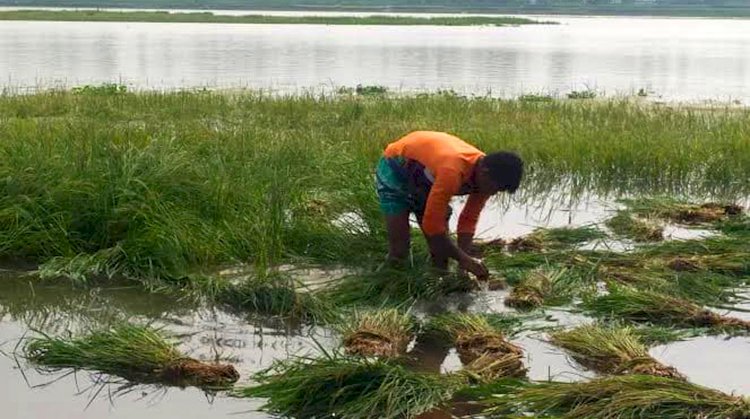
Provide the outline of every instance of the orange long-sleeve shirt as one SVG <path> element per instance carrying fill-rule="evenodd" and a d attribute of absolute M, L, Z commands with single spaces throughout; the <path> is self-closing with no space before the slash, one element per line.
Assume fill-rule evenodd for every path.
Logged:
<path fill-rule="evenodd" d="M 401 156 L 421 163 L 434 179 L 427 201 L 421 229 L 428 235 L 446 234 L 446 217 L 451 198 L 459 193 L 462 186 L 469 181 L 474 167 L 478 160 L 486 154 L 459 138 L 443 132 L 423 131 L 415 131 L 388 145 L 384 153 L 385 157 L 394 157 Z M 471 193 L 459 218 L 457 232 L 474 234 L 479 216 L 489 196 L 477 193 Z"/>

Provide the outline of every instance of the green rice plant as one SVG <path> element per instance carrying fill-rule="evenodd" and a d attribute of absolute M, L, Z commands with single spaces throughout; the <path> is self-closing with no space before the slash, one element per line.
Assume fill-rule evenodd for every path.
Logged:
<path fill-rule="evenodd" d="M 591 288 L 589 281 L 566 268 L 554 268 L 544 267 L 527 272 L 518 284 L 514 286 L 510 293 L 504 300 L 504 305 L 521 310 L 531 310 L 546 305 L 557 305 L 569 302 L 574 296 L 586 294 L 586 289 Z"/>
<path fill-rule="evenodd" d="M 750 273 L 750 252 L 743 252 L 739 253 L 730 253 L 703 255 L 671 258 L 666 262 L 667 267 L 675 271 L 682 272 L 714 272 L 723 273 L 731 275 L 744 276 Z"/>
<path fill-rule="evenodd" d="M 554 249 L 563 249 L 593 240 L 606 237 L 606 234 L 600 230 L 592 226 L 583 226 L 579 227 L 538 228 L 528 235 L 516 238 L 507 243 L 508 250 L 519 252 L 540 251 Z M 499 243 L 489 242 L 488 246 L 493 247 L 497 247 Z"/>
<path fill-rule="evenodd" d="M 692 203 L 672 198 L 664 197 L 656 198 L 643 198 L 623 201 L 630 210 L 640 215 L 662 218 L 673 222 L 685 224 L 701 224 L 714 223 L 726 220 L 731 217 L 741 215 L 744 211 L 743 207 L 732 203 L 720 203 L 712 202 L 700 204 Z"/>
<path fill-rule="evenodd" d="M 381 307 L 385 305 L 403 306 L 418 299 L 432 299 L 458 292 L 467 292 L 477 289 L 477 283 L 466 275 L 431 271 L 426 260 L 413 267 L 384 267 L 376 271 L 352 274 L 330 284 L 317 294 L 321 300 L 333 302 L 337 307 L 362 305 L 373 307 Z"/>
<path fill-rule="evenodd" d="M 55 337 L 44 335 L 26 340 L 22 349 L 24 358 L 37 365 L 48 370 L 57 370 L 67 368 L 93 370 L 143 383 L 161 383 L 180 386 L 221 387 L 230 385 L 239 379 L 239 375 L 232 365 L 208 364 L 188 357 L 180 352 L 172 342 L 160 332 L 148 326 L 139 326 L 122 323 L 103 330 L 94 331 L 83 337 Z"/>
<path fill-rule="evenodd" d="M 663 240 L 663 227 L 656 224 L 648 220 L 642 219 L 634 216 L 628 212 L 624 211 L 618 211 L 618 214 L 606 221 L 606 225 L 616 234 L 620 236 L 629 238 L 637 242 L 650 242 Z"/>
<path fill-rule="evenodd" d="M 353 313 L 343 318 L 333 326 L 342 336 L 345 349 L 348 354 L 363 356 L 398 357 L 405 354 L 408 345 L 413 339 L 415 335 L 416 323 L 414 318 L 410 313 L 394 308 L 375 310 L 364 310 L 354 309 Z"/>
<path fill-rule="evenodd" d="M 600 373 L 620 375 L 627 374 L 639 374 L 673 378 L 682 380 L 686 379 L 676 369 L 662 364 L 649 355 L 647 347 L 641 342 L 637 333 L 629 326 L 590 324 L 577 327 L 573 329 L 554 332 L 549 335 L 550 342 L 568 351 L 574 360 L 585 367 Z"/>
<path fill-rule="evenodd" d="M 624 375 L 606 377 L 578 383 L 565 383 L 555 382 L 530 384 L 524 387 L 517 387 L 505 393 L 485 399 L 482 403 L 487 406 L 486 415 L 493 418 L 503 418 L 515 415 L 531 415 L 542 418 L 590 418 L 595 419 L 648 417 L 669 419 L 688 418 L 744 418 L 750 416 L 750 401 L 742 397 L 727 394 L 681 380 L 647 375 Z"/>
<path fill-rule="evenodd" d="M 706 327 L 721 330 L 738 330 L 745 331 L 750 330 L 750 322 L 735 318 L 723 316 L 706 309 L 691 301 L 649 290 L 638 290 L 623 286 L 609 286 L 609 294 L 596 297 L 591 297 L 584 300 L 581 306 L 587 311 L 595 316 L 607 318 L 618 318 L 639 323 L 649 323 L 688 328 L 699 327 Z"/>
<path fill-rule="evenodd" d="M 489 380 L 504 376 L 523 376 L 526 370 L 522 363 L 523 353 L 521 348 L 507 341 L 502 330 L 510 330 L 517 325 L 514 321 L 502 316 L 493 317 L 480 314 L 458 313 L 449 313 L 432 318 L 427 326 L 429 331 L 454 343 L 460 359 L 468 373 L 472 376 L 480 376 L 484 374 L 484 379 Z"/>
<path fill-rule="evenodd" d="M 234 284 L 226 282 L 215 291 L 213 298 L 217 303 L 246 312 L 250 312 L 264 315 L 279 316 L 292 319 L 326 322 L 335 316 L 332 306 L 319 298 L 312 292 L 301 291 L 289 280 L 253 278 Z"/>
<path fill-rule="evenodd" d="M 378 264 L 387 250 L 385 229 L 373 188 L 372 171 L 386 144 L 413 129 L 448 130 L 484 150 L 516 149 L 529 167 L 517 199 L 530 205 L 566 196 L 571 201 L 593 194 L 665 194 L 724 197 L 728 200 L 746 196 L 750 190 L 750 146 L 745 142 L 749 110 L 723 111 L 644 106 L 621 101 L 553 101 L 543 105 L 492 98 L 462 98 L 451 95 L 395 96 L 298 95 L 273 96 L 256 93 L 178 92 L 149 92 L 102 95 L 54 91 L 28 95 L 0 96 L 0 186 L 0 256 L 39 263 L 47 275 L 72 277 L 79 281 L 122 276 L 150 286 L 158 282 L 169 284 L 221 265 L 240 263 L 254 264 L 261 272 L 283 264 L 310 263 L 364 267 Z M 492 255 L 487 262 L 503 269 L 527 268 L 568 258 L 566 252 L 549 250 L 543 254 Z"/>
<path fill-rule="evenodd" d="M 465 385 L 465 379 L 457 376 L 442 376 L 413 372 L 393 361 L 373 358 L 349 357 L 333 353 L 316 358 L 298 357 L 277 361 L 268 369 L 257 373 L 253 379 L 259 384 L 251 387 L 236 388 L 233 393 L 235 397 L 258 397 L 268 399 L 261 409 L 286 417 L 306 418 L 313 417 L 370 418 L 412 418 L 447 404 L 455 391 Z"/>

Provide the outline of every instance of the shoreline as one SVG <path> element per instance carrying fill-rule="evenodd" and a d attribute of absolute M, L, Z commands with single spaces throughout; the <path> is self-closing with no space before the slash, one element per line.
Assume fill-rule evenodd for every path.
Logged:
<path fill-rule="evenodd" d="M 557 24 L 556 22 L 532 20 L 527 18 L 502 16 L 430 17 L 392 16 L 383 15 L 361 16 L 288 16 L 253 14 L 243 15 L 218 15 L 208 11 L 204 12 L 136 11 L 78 10 L 19 10 L 17 11 L 0 11 L 0 21 L 58 21 L 81 22 L 143 22 L 166 23 L 212 23 L 235 24 L 310 24 L 333 25 L 383 25 L 418 26 L 490 26 L 497 27 L 542 24 Z"/>
<path fill-rule="evenodd" d="M 119 5 L 111 7 L 97 7 L 76 2 L 70 2 L 62 5 L 47 6 L 15 4 L 11 6 L 0 6 L 0 12 L 28 10 L 41 11 L 120 11 L 124 12 L 144 11 L 189 12 L 195 13 L 206 12 L 239 12 L 258 13 L 270 12 L 281 13 L 285 12 L 296 13 L 339 13 L 346 14 L 377 13 L 383 15 L 399 16 L 403 14 L 414 15 L 449 15 L 455 17 L 463 16 L 470 17 L 507 15 L 512 16 L 595 17 L 692 18 L 719 19 L 750 19 L 750 7 L 742 10 L 713 10 L 709 8 L 694 9 L 688 8 L 646 8 L 639 10 L 608 7 L 554 8 L 546 7 L 500 8 L 456 8 L 431 6 L 422 8 L 410 6 L 401 7 L 397 6 L 382 7 L 332 6 L 317 5 L 308 7 L 303 5 L 274 7 L 270 6 L 256 6 L 244 8 L 229 5 L 205 8 L 166 7 L 155 9 L 148 6 L 141 7 L 134 5 Z"/>

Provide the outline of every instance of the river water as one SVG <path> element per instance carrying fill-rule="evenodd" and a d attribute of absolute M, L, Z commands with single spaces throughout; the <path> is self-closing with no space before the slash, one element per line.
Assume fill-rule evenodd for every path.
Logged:
<path fill-rule="evenodd" d="M 283 92 L 320 91 L 341 86 L 382 85 L 401 92 L 448 89 L 464 93 L 515 96 L 524 93 L 549 93 L 563 95 L 571 90 L 594 89 L 607 95 L 630 94 L 642 89 L 658 101 L 738 100 L 750 104 L 750 25 L 747 20 L 611 17 L 535 17 L 541 20 L 554 20 L 561 24 L 501 27 L 273 25 L 162 23 L 0 22 L 0 84 L 18 92 L 43 87 L 119 82 L 136 89 L 213 88 L 256 88 Z"/>

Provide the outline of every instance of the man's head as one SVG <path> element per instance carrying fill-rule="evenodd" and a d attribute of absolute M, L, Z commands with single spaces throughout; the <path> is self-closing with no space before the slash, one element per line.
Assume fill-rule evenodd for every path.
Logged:
<path fill-rule="evenodd" d="M 485 194 L 492 195 L 498 192 L 506 191 L 513 194 L 518 188 L 523 176 L 523 161 L 517 154 L 510 152 L 496 152 L 485 155 L 481 160 L 475 169 L 475 183 L 479 192 Z"/>

